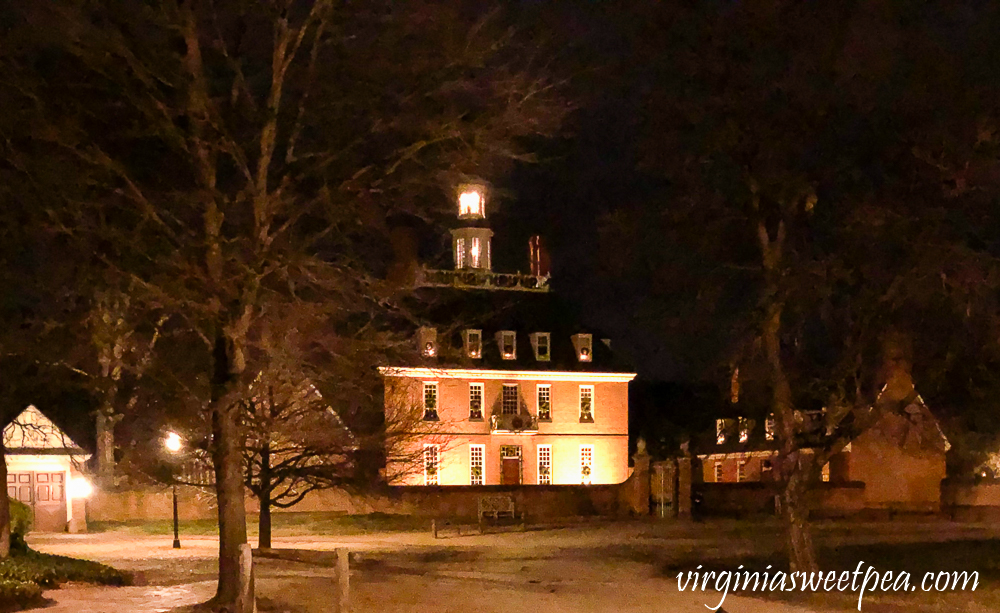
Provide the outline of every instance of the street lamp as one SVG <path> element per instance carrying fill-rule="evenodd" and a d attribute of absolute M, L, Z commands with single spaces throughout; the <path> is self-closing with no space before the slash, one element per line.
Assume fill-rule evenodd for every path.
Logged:
<path fill-rule="evenodd" d="M 178 504 L 176 484 L 176 480 L 172 471 L 172 480 L 173 524 L 174 539 L 173 540 L 173 548 L 178 549 L 181 547 L 179 539 Z M 164 446 L 170 453 L 175 454 L 181 450 L 182 446 L 182 441 L 180 436 L 176 432 L 168 432 L 164 440 Z"/>

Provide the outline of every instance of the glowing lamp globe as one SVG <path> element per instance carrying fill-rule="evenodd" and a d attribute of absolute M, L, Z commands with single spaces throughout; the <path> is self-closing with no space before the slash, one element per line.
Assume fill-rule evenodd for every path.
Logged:
<path fill-rule="evenodd" d="M 164 441 L 164 445 L 167 450 L 173 453 L 177 452 L 181 449 L 182 443 L 180 436 L 174 432 L 168 432 Z"/>

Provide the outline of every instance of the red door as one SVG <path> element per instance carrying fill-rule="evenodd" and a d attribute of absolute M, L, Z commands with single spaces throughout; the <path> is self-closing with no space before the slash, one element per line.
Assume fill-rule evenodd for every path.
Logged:
<path fill-rule="evenodd" d="M 521 473 L 520 458 L 504 458 L 502 462 L 501 485 L 520 485 L 521 481 Z"/>

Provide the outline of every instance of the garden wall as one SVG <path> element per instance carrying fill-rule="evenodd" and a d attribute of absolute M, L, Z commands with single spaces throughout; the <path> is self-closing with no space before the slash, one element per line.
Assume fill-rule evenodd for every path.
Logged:
<path fill-rule="evenodd" d="M 983 522 L 995 522 L 1000 520 L 1000 481 L 994 480 L 977 483 L 951 481 L 946 479 L 942 484 L 942 505 L 946 514 L 956 521 Z"/>
<path fill-rule="evenodd" d="M 694 513 L 704 516 L 743 517 L 758 515 L 773 515 L 775 511 L 775 498 L 776 492 L 770 484 L 759 482 L 727 483 L 706 483 L 702 482 L 693 484 L 693 494 L 698 501 Z M 843 517 L 857 514 L 865 509 L 864 489 L 866 485 L 856 482 L 835 484 L 818 484 L 809 494 L 810 507 L 814 515 L 821 517 Z"/>

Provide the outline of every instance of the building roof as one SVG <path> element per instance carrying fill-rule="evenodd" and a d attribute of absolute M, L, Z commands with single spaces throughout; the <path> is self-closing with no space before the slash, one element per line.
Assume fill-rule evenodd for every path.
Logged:
<path fill-rule="evenodd" d="M 426 324 L 437 331 L 438 349 L 434 357 L 418 356 L 406 367 L 481 369 L 511 371 L 601 372 L 631 372 L 631 367 L 612 351 L 611 341 L 595 330 L 580 324 L 569 306 L 552 293 L 495 292 L 483 290 L 434 289 L 433 306 L 426 310 Z M 463 332 L 470 329 L 482 332 L 482 358 L 471 358 L 464 351 Z M 550 333 L 550 360 L 537 360 L 531 340 L 532 333 Z M 514 359 L 504 359 L 497 335 L 502 331 L 516 332 L 516 353 Z M 581 361 L 572 340 L 574 334 L 591 334 L 592 356 L 590 361 Z"/>
<path fill-rule="evenodd" d="M 6 452 L 10 454 L 29 454 L 86 455 L 83 449 L 59 428 L 34 405 L 28 407 L 10 424 L 3 430 L 3 440 Z"/>

